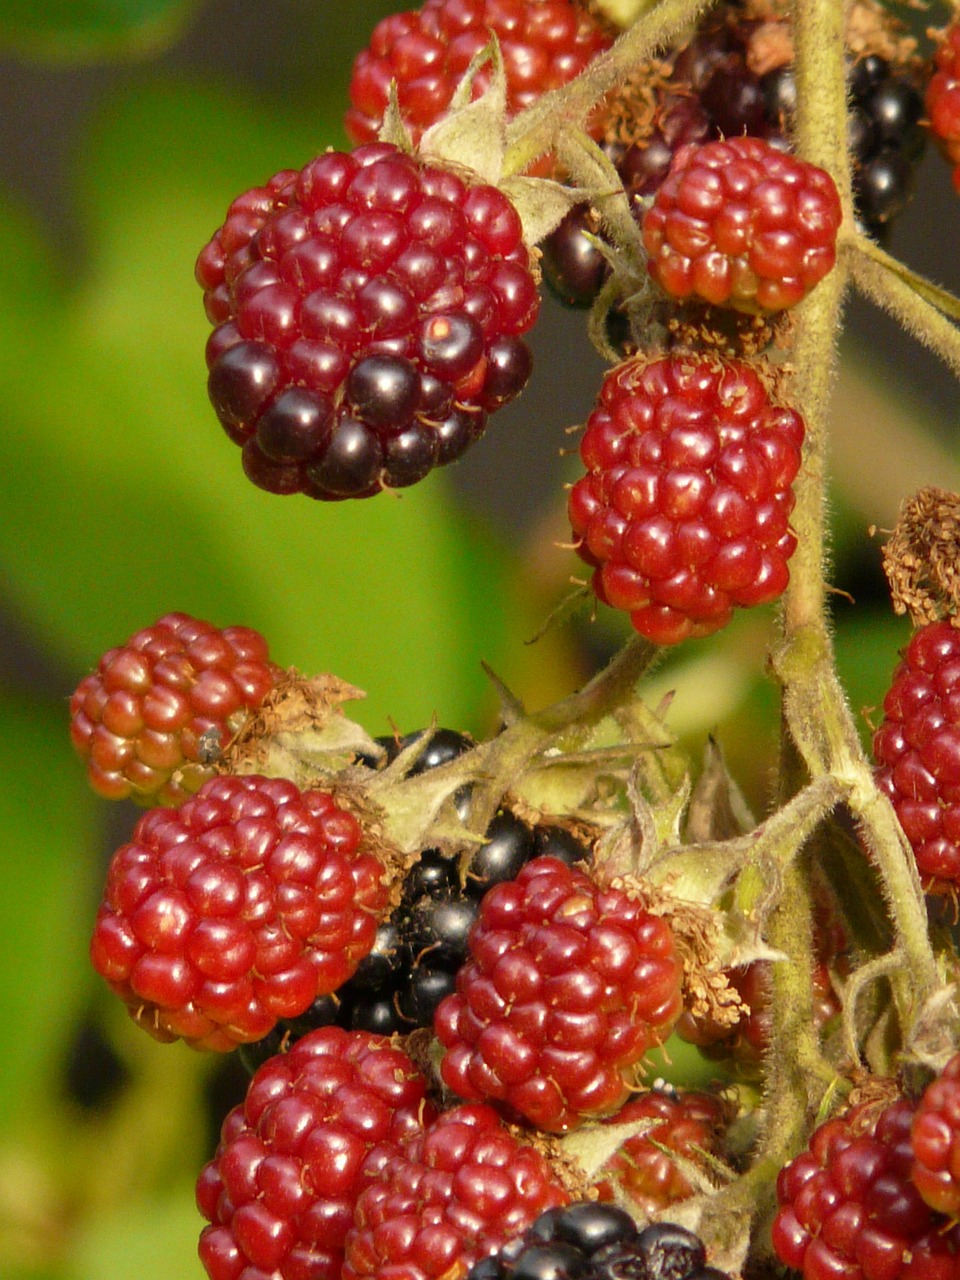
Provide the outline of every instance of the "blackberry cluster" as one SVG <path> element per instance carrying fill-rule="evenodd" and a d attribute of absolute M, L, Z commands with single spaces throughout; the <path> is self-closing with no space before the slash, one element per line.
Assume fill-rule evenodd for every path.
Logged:
<path fill-rule="evenodd" d="M 793 64 L 788 62 L 757 75 L 747 60 L 751 40 L 761 23 L 732 12 L 707 24 L 674 58 L 667 80 L 638 88 L 649 109 L 634 113 L 622 100 L 612 106 L 604 147 L 618 171 L 639 222 L 646 200 L 659 190 L 681 146 L 749 136 L 762 139 L 779 149 L 788 151 L 797 95 Z M 856 217 L 867 234 L 879 240 L 911 198 L 914 174 L 924 146 L 923 101 L 914 73 L 876 54 L 867 54 L 853 63 L 850 73 L 850 147 Z M 571 306 L 589 306 L 610 270 L 601 252 L 583 233 L 596 233 L 596 216 L 582 205 L 571 212 L 544 244 L 544 278 L 559 298 Z"/>
<path fill-rule="evenodd" d="M 855 213 L 864 231 L 875 239 L 882 239 L 890 223 L 902 212 L 912 195 L 914 175 L 927 138 L 922 123 L 924 101 L 912 74 L 877 54 L 867 54 L 852 65 L 849 77 L 850 108 L 848 120 Z M 788 123 L 797 97 L 792 65 L 788 64 L 767 73 L 760 81 L 768 114 Z"/>
<path fill-rule="evenodd" d="M 704 1243 L 689 1230 L 668 1222 L 658 1222 L 640 1230 L 631 1215 L 616 1205 L 596 1202 L 581 1202 L 545 1211 L 522 1236 L 506 1245 L 500 1252 L 475 1263 L 466 1280 L 625 1280 L 729 1280 L 725 1273 L 707 1264 Z"/>
<path fill-rule="evenodd" d="M 269 492 L 332 500 L 364 497 L 420 481 L 433 467 L 451 462 L 484 432 L 487 415 L 513 398 L 526 383 L 532 363 L 522 336 L 538 316 L 539 296 L 519 216 L 510 201 L 493 186 L 467 183 L 448 169 L 426 164 L 387 144 L 372 143 L 348 153 L 328 151 L 297 172 L 285 170 L 233 200 L 224 223 L 200 254 L 195 271 L 214 330 L 207 343 L 208 391 L 227 436 L 242 448 L 247 478 Z"/>
<path fill-rule="evenodd" d="M 553 856 L 571 865 L 588 859 L 589 852 L 565 828 L 547 824 L 532 827 L 505 808 L 496 814 L 487 830 L 485 843 L 474 852 L 463 875 L 458 860 L 427 848 L 405 877 L 400 904 L 378 928 L 371 952 L 361 960 L 353 976 L 334 993 L 321 996 L 304 1015 L 281 1023 L 263 1042 L 242 1048 L 245 1063 L 253 1070 L 286 1040 L 295 1040 L 316 1027 L 334 1025 L 353 1030 L 390 1035 L 432 1025 L 434 1013 L 443 998 L 455 991 L 456 975 L 468 956 L 467 940 L 484 894 L 494 885 L 515 878 L 525 864 L 538 856 Z M 453 730 L 439 728 L 432 736 L 410 771 L 411 775 L 445 764 L 470 748 L 471 739 Z M 422 730 L 399 738 L 380 738 L 389 761 L 423 735 Z"/>

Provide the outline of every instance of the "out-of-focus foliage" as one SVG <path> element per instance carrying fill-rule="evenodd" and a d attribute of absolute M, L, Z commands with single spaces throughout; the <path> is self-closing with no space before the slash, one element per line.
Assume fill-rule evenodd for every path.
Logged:
<path fill-rule="evenodd" d="M 0 49 L 7 48 L 28 57 L 70 62 L 121 56 L 143 56 L 167 45 L 178 36 L 196 7 L 196 0 L 4 0 L 0 13 Z"/>

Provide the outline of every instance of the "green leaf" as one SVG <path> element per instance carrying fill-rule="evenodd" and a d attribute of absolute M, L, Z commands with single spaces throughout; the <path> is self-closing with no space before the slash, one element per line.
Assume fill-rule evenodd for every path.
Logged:
<path fill-rule="evenodd" d="M 39 59 L 70 62 L 116 57 L 143 56 L 159 52 L 178 38 L 196 7 L 196 0 L 41 0 L 5 0 L 0 17 L 0 48 L 7 47 L 22 55 Z"/>
<path fill-rule="evenodd" d="M 87 939 L 94 899 L 90 870 L 96 838 L 96 799 L 86 786 L 66 737 L 66 711 L 0 700 L 0 821 L 4 835 L 4 864 L 7 870 L 0 882 L 0 1023 L 6 1030 L 0 1041 L 0 1132 L 22 1113 L 26 1098 L 49 1082 L 49 1074 L 37 1065 L 51 1063 L 62 1044 L 69 1018 L 64 1018 L 88 980 Z"/>
<path fill-rule="evenodd" d="M 203 1224 L 195 1207 L 192 1184 L 181 1186 L 169 1197 L 140 1200 L 113 1212 L 96 1217 L 85 1224 L 74 1253 L 72 1275 L 78 1280 L 193 1280 L 203 1271 L 196 1259 L 196 1242 Z"/>

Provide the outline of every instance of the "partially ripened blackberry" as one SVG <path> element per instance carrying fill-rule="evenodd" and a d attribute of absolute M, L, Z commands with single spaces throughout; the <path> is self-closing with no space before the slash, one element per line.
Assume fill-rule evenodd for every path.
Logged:
<path fill-rule="evenodd" d="M 669 1222 L 659 1222 L 641 1229 L 627 1211 L 613 1204 L 585 1201 L 545 1211 L 522 1236 L 508 1243 L 497 1253 L 473 1265 L 466 1280 L 727 1280 L 726 1274 L 707 1264 L 704 1244 L 694 1233 Z"/>
<path fill-rule="evenodd" d="M 461 455 L 484 431 L 487 415 L 513 398 L 528 380 L 532 359 L 522 337 L 536 319 L 540 301 L 518 214 L 508 199 L 493 186 L 468 183 L 450 171 L 405 155 L 389 144 L 372 143 L 349 154 L 329 150 L 297 172 L 286 170 L 232 201 L 224 223 L 198 257 L 196 273 L 214 331 L 207 342 L 210 399 L 226 432 L 243 450 L 243 467 L 254 484 L 271 492 L 331 500 L 371 496 L 383 488 L 408 486 Z"/>

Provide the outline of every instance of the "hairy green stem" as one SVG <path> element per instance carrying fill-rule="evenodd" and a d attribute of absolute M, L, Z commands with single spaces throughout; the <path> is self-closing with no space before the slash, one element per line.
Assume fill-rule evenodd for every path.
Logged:
<path fill-rule="evenodd" d="M 477 748 L 480 768 L 486 779 L 474 797 L 469 824 L 472 830 L 479 832 L 486 830 L 503 796 L 513 781 L 533 758 L 561 739 L 582 742 L 589 730 L 605 716 L 634 697 L 637 682 L 657 657 L 658 649 L 643 638 L 637 637 L 626 645 L 598 675 L 594 677 L 580 690 L 511 726 L 489 743 Z"/>
<path fill-rule="evenodd" d="M 663 0 L 643 15 L 605 52 L 597 57 L 583 73 L 563 87 L 544 94 L 537 102 L 515 117 L 507 127 L 505 173 L 522 172 L 539 156 L 552 148 L 559 134 L 571 128 L 583 128 L 590 110 L 610 90 L 625 80 L 640 62 L 671 43 L 685 27 L 690 25 L 711 6 L 714 0 Z"/>

